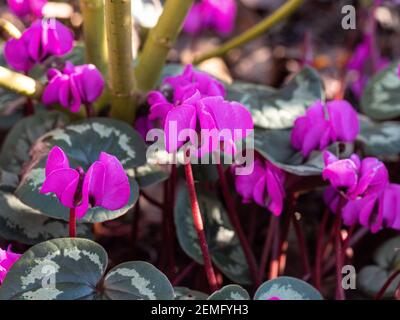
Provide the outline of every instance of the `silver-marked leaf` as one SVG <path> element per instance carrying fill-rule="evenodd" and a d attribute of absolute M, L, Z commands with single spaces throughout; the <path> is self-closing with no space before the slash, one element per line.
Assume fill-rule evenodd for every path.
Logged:
<path fill-rule="evenodd" d="M 398 60 L 372 77 L 368 83 L 363 93 L 361 100 L 361 108 L 364 113 L 371 118 L 377 120 L 388 120 L 396 118 L 400 116 L 400 80 L 398 74 Z"/>
<path fill-rule="evenodd" d="M 390 121 L 376 123 L 370 120 L 365 116 L 360 117 L 361 131 L 357 138 L 358 141 L 363 145 L 364 153 L 369 156 L 381 157 L 387 159 L 397 157 L 400 152 L 400 122 Z"/>
<path fill-rule="evenodd" d="M 297 278 L 283 276 L 269 281 L 264 282 L 258 289 L 255 294 L 254 300 L 323 300 L 323 298 L 319 292 L 313 287 L 307 283 Z"/>
<path fill-rule="evenodd" d="M 382 246 L 378 248 L 374 255 L 374 259 L 375 265 L 365 266 L 360 272 L 357 277 L 357 282 L 361 291 L 372 297 L 378 293 L 392 273 L 400 269 L 400 237 L 396 237 L 385 242 Z M 393 280 L 393 281 L 386 291 L 383 297 L 393 297 L 396 289 L 400 282 L 400 275 Z"/>
<path fill-rule="evenodd" d="M 240 286 L 236 285 L 228 285 L 215 292 L 211 295 L 209 296 L 208 300 L 250 300 L 250 297 L 248 293 L 245 289 Z"/>
<path fill-rule="evenodd" d="M 13 194 L 0 191 L 0 235 L 4 238 L 10 241 L 16 241 L 27 244 L 35 244 L 47 240 L 67 236 L 68 234 L 68 223 L 62 220 L 54 219 L 44 215 L 40 212 L 25 205 L 17 198 Z M 83 224 L 79 223 L 77 226 L 77 234 L 79 237 L 92 238 L 91 226 L 87 224 Z"/>
<path fill-rule="evenodd" d="M 107 266 L 107 254 L 101 246 L 94 242 L 86 239 L 72 238 L 63 238 L 48 241 L 38 244 L 30 249 L 16 262 L 8 273 L 3 283 L 0 287 L 0 300 L 56 300 L 96 299 L 97 295 L 96 288 Z"/>
<path fill-rule="evenodd" d="M 228 100 L 238 101 L 247 107 L 251 112 L 255 126 L 266 129 L 284 129 L 291 128 L 296 118 L 304 114 L 307 108 L 318 100 L 324 100 L 324 92 L 322 82 L 317 72 L 313 69 L 309 67 L 305 67 L 302 71 L 297 74 L 286 86 L 278 90 L 265 86 L 246 83 L 235 83 L 231 86 L 227 86 L 227 96 Z"/>
<path fill-rule="evenodd" d="M 140 261 L 123 263 L 113 268 L 105 277 L 103 285 L 103 298 L 114 300 L 174 300 L 174 293 L 173 288 L 166 276 L 154 266 L 146 262 Z"/>
<path fill-rule="evenodd" d="M 204 218 L 205 230 L 207 241 L 212 259 L 215 264 L 227 277 L 236 282 L 244 285 L 251 284 L 250 276 L 247 264 L 239 240 L 234 231 L 229 221 L 227 214 L 223 205 L 214 194 L 202 192 L 198 192 L 198 199 L 201 212 Z M 202 265 L 203 260 L 196 232 L 194 227 L 193 220 L 189 198 L 186 188 L 179 188 L 175 209 L 175 223 L 177 230 L 178 241 L 185 253 Z"/>
<path fill-rule="evenodd" d="M 175 300 L 207 300 L 208 296 L 208 295 L 202 292 L 194 290 L 184 287 L 174 287 L 174 290 Z"/>
<path fill-rule="evenodd" d="M 37 140 L 46 133 L 54 129 L 64 127 L 69 121 L 68 117 L 60 112 L 52 111 L 48 112 L 39 112 L 33 115 L 20 120 L 9 132 L 3 144 L 0 155 L 0 166 L 4 169 L 19 175 L 23 166 L 26 163 L 30 160 L 29 152 Z"/>
<path fill-rule="evenodd" d="M 126 170 L 132 170 L 145 163 L 146 147 L 139 134 L 128 125 L 118 120 L 101 118 L 95 118 L 88 120 L 82 121 L 71 124 L 62 129 L 55 129 L 41 138 L 40 161 L 25 174 L 15 193 L 19 199 L 27 205 L 40 211 L 44 214 L 58 219 L 69 220 L 69 209 L 63 206 L 53 194 L 40 195 L 40 190 L 45 178 L 45 167 L 48 151 L 54 146 L 60 146 L 68 157 L 70 166 L 74 168 L 82 167 L 86 172 L 91 164 L 96 161 L 102 151 L 106 152 L 117 157 Z M 81 221 L 93 223 L 114 219 L 124 214 L 134 205 L 138 198 L 138 184 L 133 178 L 129 178 L 131 189 L 131 196 L 127 205 L 119 210 L 110 211 L 101 207 L 90 208 Z"/>

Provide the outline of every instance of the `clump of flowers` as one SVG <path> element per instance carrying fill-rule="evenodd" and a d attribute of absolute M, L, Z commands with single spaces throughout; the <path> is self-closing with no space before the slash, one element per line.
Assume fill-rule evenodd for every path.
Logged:
<path fill-rule="evenodd" d="M 231 33 L 234 28 L 237 10 L 237 6 L 235 0 L 200 0 L 194 4 L 187 17 L 184 24 L 184 31 L 193 35 L 197 34 L 206 29 L 211 29 L 222 35 L 227 35 Z"/>
<path fill-rule="evenodd" d="M 18 16 L 21 17 L 32 15 L 39 18 L 43 16 L 43 7 L 47 4 L 47 0 L 7 0 L 8 5 L 12 12 Z"/>
<path fill-rule="evenodd" d="M 6 42 L 4 49 L 5 58 L 8 64 L 18 71 L 29 72 L 35 64 L 41 63 L 51 56 L 61 56 L 72 50 L 74 37 L 71 31 L 61 23 L 55 20 L 38 20 L 32 24 L 29 28 L 27 28 L 19 39 L 11 39 Z"/>
<path fill-rule="evenodd" d="M 360 130 L 359 120 L 356 112 L 348 102 L 343 100 L 336 100 L 325 103 L 318 101 L 308 109 L 305 115 L 296 119 L 291 134 L 291 143 L 294 148 L 301 151 L 302 155 L 306 157 L 314 150 L 324 150 L 326 147 L 335 142 L 351 142 L 356 138 Z"/>
<path fill-rule="evenodd" d="M 222 84 L 210 76 L 202 72 L 194 71 L 190 65 L 182 74 L 175 77 L 169 77 L 164 80 L 163 85 L 170 85 L 173 90 L 173 96 L 171 102 L 159 91 L 149 92 L 148 101 L 150 108 L 149 120 L 159 120 L 164 128 L 166 148 L 167 152 L 174 152 L 186 142 L 176 139 L 182 134 L 183 136 L 188 129 L 197 132 L 205 131 L 213 133 L 210 139 L 209 143 L 202 144 L 199 153 L 200 156 L 207 153 L 212 152 L 220 148 L 220 145 L 216 143 L 215 137 L 224 143 L 226 152 L 234 153 L 234 143 L 236 140 L 243 139 L 253 127 L 253 121 L 250 113 L 244 106 L 237 102 L 231 102 L 224 100 L 225 91 Z M 218 134 L 223 130 L 227 131 L 227 136 Z M 174 127 L 177 128 L 175 132 L 170 129 Z M 176 132 L 177 136 L 173 136 Z"/>
<path fill-rule="evenodd" d="M 259 205 L 263 207 L 267 207 L 274 215 L 278 216 L 282 213 L 283 207 L 283 202 L 285 195 L 284 183 L 285 181 L 285 173 L 280 169 L 267 160 L 264 159 L 259 156 L 254 161 L 254 166 L 250 175 L 239 175 L 235 176 L 235 186 L 237 191 L 242 197 L 244 203 L 248 203 L 253 200 Z"/>
<path fill-rule="evenodd" d="M 0 284 L 3 282 L 8 272 L 16 261 L 21 257 L 21 254 L 18 254 L 11 251 L 11 246 L 9 246 L 6 251 L 0 248 Z"/>
<path fill-rule="evenodd" d="M 57 147 L 53 147 L 48 156 L 45 172 L 46 178 L 40 191 L 43 194 L 54 193 L 62 204 L 67 207 L 75 210 L 77 218 L 82 218 L 90 207 L 102 207 L 111 210 L 117 210 L 125 206 L 129 200 L 130 196 L 130 187 L 128 178 L 121 164 L 117 158 L 104 152 L 101 153 L 98 160 L 93 163 L 85 173 L 83 169 L 79 167 L 75 169 L 70 167 L 69 160 L 61 148 Z"/>
<path fill-rule="evenodd" d="M 49 82 L 45 89 L 42 98 L 42 102 L 47 105 L 55 104 L 57 103 L 73 112 L 79 112 L 81 104 L 90 105 L 101 95 L 104 88 L 105 82 L 102 75 L 95 66 L 91 64 L 76 66 L 69 62 L 67 62 L 63 70 L 51 69 L 48 71 L 47 75 Z"/>

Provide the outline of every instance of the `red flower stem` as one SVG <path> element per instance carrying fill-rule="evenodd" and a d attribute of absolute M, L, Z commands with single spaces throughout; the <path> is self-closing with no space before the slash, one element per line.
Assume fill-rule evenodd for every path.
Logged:
<path fill-rule="evenodd" d="M 254 241 L 257 227 L 257 209 L 256 205 L 253 205 L 250 214 L 250 219 L 248 227 L 248 241 L 250 245 L 252 245 Z"/>
<path fill-rule="evenodd" d="M 242 228 L 233 198 L 229 190 L 228 184 L 225 175 L 223 167 L 221 163 L 217 163 L 217 169 L 222 190 L 226 205 L 229 218 L 242 246 L 247 263 L 248 264 L 250 273 L 253 279 L 254 286 L 258 286 L 258 279 L 257 275 L 258 267 L 253 253 L 247 238 Z"/>
<path fill-rule="evenodd" d="M 209 285 L 212 292 L 218 290 L 217 282 L 214 270 L 212 264 L 205 235 L 204 228 L 203 220 L 201 214 L 196 192 L 194 179 L 191 164 L 189 163 L 184 165 L 186 181 L 189 193 L 194 224 L 195 229 L 200 243 L 200 246 L 204 262 L 204 266 Z"/>
<path fill-rule="evenodd" d="M 179 285 L 193 270 L 197 265 L 198 264 L 194 261 L 193 261 L 183 269 L 171 282 L 172 285 L 175 286 Z"/>
<path fill-rule="evenodd" d="M 275 233 L 278 226 L 279 221 L 274 215 L 270 215 L 269 224 L 268 229 L 265 235 L 264 245 L 263 246 L 262 253 L 258 275 L 258 282 L 262 284 L 265 275 L 268 258 L 269 257 L 272 246 L 273 238 Z"/>
<path fill-rule="evenodd" d="M 25 115 L 28 116 L 33 115 L 35 113 L 33 101 L 31 98 L 27 98 L 25 111 Z"/>
<path fill-rule="evenodd" d="M 400 274 L 400 269 L 395 271 L 394 271 L 386 281 L 378 293 L 375 297 L 375 300 L 381 300 L 389 287 L 393 282 Z M 399 284 L 400 286 L 400 283 Z"/>
<path fill-rule="evenodd" d="M 73 238 L 76 237 L 76 215 L 75 208 L 70 208 L 69 225 L 69 237 Z"/>
<path fill-rule="evenodd" d="M 319 290 L 321 289 L 321 280 L 322 258 L 322 253 L 324 236 L 326 231 L 326 226 L 328 221 L 329 215 L 329 208 L 326 208 L 323 215 L 318 234 L 317 239 L 316 247 L 315 268 L 315 273 L 314 277 L 315 285 L 316 289 Z"/>
<path fill-rule="evenodd" d="M 280 237 L 279 220 L 277 217 L 273 217 L 277 220 L 277 226 L 273 239 L 272 253 L 271 257 L 268 280 L 269 279 L 270 280 L 277 278 L 279 275 L 279 252 L 280 246 L 279 248 L 280 242 Z"/>
<path fill-rule="evenodd" d="M 339 202 L 338 209 L 336 215 L 336 219 L 334 228 L 335 232 L 335 249 L 336 271 L 336 300 L 345 300 L 345 295 L 344 290 L 342 284 L 342 279 L 343 257 L 343 252 L 341 232 L 342 222 L 342 218 L 343 198 L 341 197 Z"/>
<path fill-rule="evenodd" d="M 138 239 L 138 235 L 140 216 L 141 212 L 140 203 L 140 198 L 139 198 L 133 210 L 133 215 L 131 225 L 131 229 L 132 249 L 132 256 L 135 257 L 137 248 L 136 244 Z"/>
<path fill-rule="evenodd" d="M 175 238 L 174 236 L 175 232 L 174 217 L 174 213 L 176 190 L 176 182 L 177 176 L 176 165 L 172 163 L 171 168 L 171 173 L 170 178 L 168 181 L 168 205 L 166 227 L 167 234 L 168 256 L 168 266 L 169 274 L 175 274 Z"/>
<path fill-rule="evenodd" d="M 90 103 L 86 103 L 85 105 L 86 117 L 89 118 L 93 117 L 94 115 L 94 109 L 92 104 Z"/>
<path fill-rule="evenodd" d="M 297 236 L 300 251 L 302 258 L 305 274 L 307 274 L 311 272 L 310 261 L 308 253 L 308 250 L 304 235 L 301 227 L 294 213 L 292 216 L 292 220 L 296 236 Z"/>

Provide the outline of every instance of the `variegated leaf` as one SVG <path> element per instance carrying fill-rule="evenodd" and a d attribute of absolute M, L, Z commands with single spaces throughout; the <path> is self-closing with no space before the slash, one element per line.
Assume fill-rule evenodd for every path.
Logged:
<path fill-rule="evenodd" d="M 202 292 L 194 290 L 184 287 L 174 287 L 174 290 L 175 300 L 207 300 L 208 296 L 208 295 Z"/>
<path fill-rule="evenodd" d="M 208 299 L 209 300 L 250 300 L 250 297 L 248 293 L 245 289 L 240 286 L 236 285 L 227 285 L 212 294 Z"/>

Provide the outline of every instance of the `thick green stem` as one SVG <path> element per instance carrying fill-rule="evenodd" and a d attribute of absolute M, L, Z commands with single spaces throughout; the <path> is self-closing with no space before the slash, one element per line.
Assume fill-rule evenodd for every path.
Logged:
<path fill-rule="evenodd" d="M 85 46 L 86 62 L 95 65 L 102 74 L 105 79 L 107 79 L 108 64 L 107 63 L 107 48 L 105 24 L 105 9 L 104 0 L 80 0 L 80 7 L 83 17 L 83 23 Z M 109 97 L 109 89 L 106 87 L 101 97 L 96 102 L 94 105 L 95 112 L 99 111 L 108 103 Z"/>
<path fill-rule="evenodd" d="M 6 68 L 0 66 L 0 86 L 6 89 L 26 96 L 30 98 L 36 99 L 40 99 L 43 92 L 43 85 L 39 82 L 23 74 L 15 72 Z"/>
<path fill-rule="evenodd" d="M 134 100 L 134 91 L 135 81 L 133 69 L 132 36 L 133 29 L 131 11 L 131 0 L 105 0 L 106 36 L 107 37 L 109 61 L 109 85 L 111 92 L 111 116 L 118 119 L 123 120 L 129 123 L 133 123 L 135 115 Z"/>
<path fill-rule="evenodd" d="M 0 29 L 6 41 L 7 39 L 13 38 L 17 39 L 21 37 L 21 31 L 13 24 L 7 20 L 3 18 L 0 18 Z"/>
<path fill-rule="evenodd" d="M 204 54 L 197 58 L 193 62 L 194 64 L 198 64 L 204 61 L 213 57 L 220 56 L 225 54 L 232 49 L 243 45 L 253 40 L 258 37 L 289 16 L 293 13 L 303 4 L 304 0 L 288 0 L 287 2 L 274 12 L 274 13 L 243 33 L 225 43 L 219 47 L 209 52 Z"/>
<path fill-rule="evenodd" d="M 166 61 L 168 52 L 174 44 L 181 29 L 186 16 L 193 3 L 193 0 L 167 0 L 165 4 L 163 12 L 157 24 L 150 32 L 146 41 L 142 52 L 139 58 L 139 62 L 135 73 L 136 73 L 138 89 L 144 92 L 146 92 L 154 88 L 161 74 L 163 68 Z"/>

